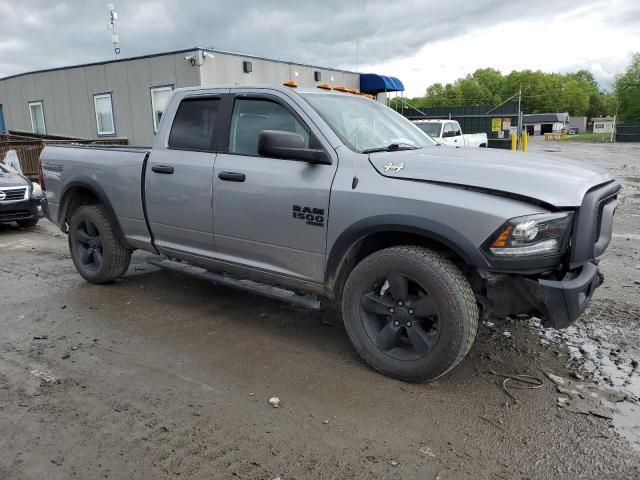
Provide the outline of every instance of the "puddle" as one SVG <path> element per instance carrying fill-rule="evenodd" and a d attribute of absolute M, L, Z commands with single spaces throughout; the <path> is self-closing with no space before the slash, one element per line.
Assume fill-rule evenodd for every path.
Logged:
<path fill-rule="evenodd" d="M 613 423 L 614 427 L 636 450 L 640 450 L 640 407 L 639 405 L 627 402 L 622 402 L 616 405 L 617 410 L 614 414 L 613 419 Z"/>
<path fill-rule="evenodd" d="M 562 331 L 550 329 L 541 329 L 539 336 L 544 340 L 550 343 L 565 344 L 570 354 L 570 363 L 588 373 L 591 377 L 594 384 L 607 386 L 629 394 L 640 399 L 640 374 L 636 361 L 626 357 L 618 346 L 605 340 L 606 332 L 602 332 L 601 336 L 592 337 L 584 335 L 573 325 Z"/>
<path fill-rule="evenodd" d="M 612 332 L 604 325 L 595 327 L 591 324 L 589 329 L 574 325 L 560 331 L 542 328 L 538 319 L 532 319 L 532 325 L 538 332 L 540 344 L 554 344 L 565 345 L 570 355 L 569 364 L 574 371 L 579 371 L 576 377 L 582 380 L 583 373 L 586 378 L 583 382 L 578 382 L 574 379 L 569 381 L 579 385 L 584 385 L 585 391 L 596 389 L 619 394 L 620 398 L 601 402 L 609 413 L 605 415 L 598 412 L 580 411 L 583 407 L 579 404 L 575 413 L 593 414 L 610 419 L 615 429 L 626 438 L 635 450 L 640 451 L 640 374 L 638 360 L 630 357 L 634 355 L 606 339 L 611 337 Z M 573 398 L 588 399 L 591 394 L 580 393 Z M 570 408 L 576 408 L 574 400 Z"/>

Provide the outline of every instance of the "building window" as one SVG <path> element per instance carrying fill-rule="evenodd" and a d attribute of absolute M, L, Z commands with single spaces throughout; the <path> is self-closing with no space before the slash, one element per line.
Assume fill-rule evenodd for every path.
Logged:
<path fill-rule="evenodd" d="M 115 134 L 115 129 L 112 105 L 112 98 L 110 93 L 94 95 L 94 103 L 96 119 L 97 133 L 99 135 L 111 135 Z"/>
<path fill-rule="evenodd" d="M 151 100 L 152 106 L 153 122 L 154 132 L 157 132 L 160 122 L 163 113 L 166 106 L 172 90 L 172 86 L 164 86 L 160 87 L 151 87 Z"/>
<path fill-rule="evenodd" d="M 29 106 L 32 129 L 32 132 L 38 134 L 46 135 L 46 129 L 44 116 L 43 103 L 42 101 L 37 101 L 35 102 L 29 102 Z"/>
<path fill-rule="evenodd" d="M 252 62 L 248 61 L 243 61 L 243 69 L 244 73 L 251 73 L 252 71 Z"/>

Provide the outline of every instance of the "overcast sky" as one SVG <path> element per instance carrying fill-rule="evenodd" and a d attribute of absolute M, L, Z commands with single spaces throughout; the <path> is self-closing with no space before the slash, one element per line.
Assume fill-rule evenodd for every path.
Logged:
<path fill-rule="evenodd" d="M 283 0 L 181 0 L 127 1 L 114 1 L 119 17 L 117 24 L 123 57 L 201 46 L 300 62 L 397 76 L 403 81 L 409 96 L 422 95 L 427 85 L 436 82 L 448 82 L 482 67 L 493 67 L 505 72 L 526 68 L 562 72 L 583 68 L 591 70 L 604 87 L 610 86 L 615 75 L 626 66 L 634 50 L 640 50 L 640 0 L 538 0 L 531 2 L 487 0 L 461 1 L 401 0 L 325 0 L 319 1 Z M 107 1 L 0 0 L 0 77 L 32 70 L 113 59 L 113 51 L 107 27 Z"/>

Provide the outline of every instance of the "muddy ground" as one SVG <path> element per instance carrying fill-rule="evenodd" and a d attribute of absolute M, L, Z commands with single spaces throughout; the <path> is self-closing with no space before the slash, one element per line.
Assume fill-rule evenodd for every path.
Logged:
<path fill-rule="evenodd" d="M 153 268 L 146 263 L 146 254 L 137 253 L 125 279 L 101 287 L 86 283 L 77 275 L 68 254 L 66 238 L 45 220 L 32 230 L 0 226 L 0 479 L 191 479 L 232 478 L 255 479 L 507 479 L 640 478 L 636 397 L 638 393 L 640 293 L 640 145 L 598 145 L 533 142 L 530 149 L 601 164 L 623 179 L 626 186 L 615 223 L 615 236 L 602 264 L 607 279 L 581 323 L 565 332 L 542 331 L 534 321 L 493 320 L 482 325 L 477 342 L 466 359 L 450 375 L 432 384 L 408 384 L 382 377 L 362 364 L 350 345 L 336 312 L 316 313 Z M 504 377 L 495 374 L 527 374 L 545 382 L 540 389 L 503 388 Z M 272 395 L 282 399 L 277 409 L 267 402 Z"/>

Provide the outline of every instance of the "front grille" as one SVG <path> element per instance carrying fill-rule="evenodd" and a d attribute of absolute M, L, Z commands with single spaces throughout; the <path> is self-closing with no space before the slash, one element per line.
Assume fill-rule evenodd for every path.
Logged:
<path fill-rule="evenodd" d="M 611 181 L 593 188 L 587 192 L 578 211 L 572 236 L 571 265 L 575 266 L 598 257 L 602 254 L 610 242 L 612 234 L 613 214 L 615 209 L 618 204 L 617 197 L 620 187 L 619 182 Z"/>
<path fill-rule="evenodd" d="M 27 210 L 22 211 L 4 212 L 0 212 L 0 221 L 4 222 L 17 220 L 25 218 L 31 217 L 31 212 Z"/>
<path fill-rule="evenodd" d="M 26 195 L 27 187 L 22 188 L 12 189 L 0 189 L 0 202 L 24 200 Z"/>

